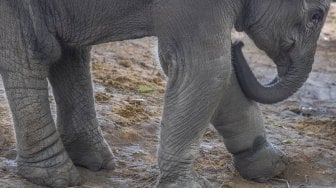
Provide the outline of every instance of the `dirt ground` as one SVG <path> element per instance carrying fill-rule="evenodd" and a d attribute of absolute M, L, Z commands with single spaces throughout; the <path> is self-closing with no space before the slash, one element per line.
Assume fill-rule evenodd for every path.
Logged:
<path fill-rule="evenodd" d="M 210 127 L 204 136 L 195 165 L 196 171 L 211 181 L 217 187 L 257 188 L 282 187 L 336 187 L 336 22 L 336 5 L 333 5 L 319 42 L 313 71 L 308 81 L 295 95 L 280 103 L 273 105 L 260 105 L 264 116 L 268 136 L 272 142 L 288 154 L 291 162 L 286 171 L 280 176 L 265 183 L 260 183 L 244 180 L 234 169 L 231 155 L 227 151 L 219 135 Z M 106 139 L 113 149 L 117 160 L 117 168 L 113 171 L 103 171 L 95 173 L 79 167 L 80 172 L 83 177 L 83 188 L 94 187 L 136 188 L 153 187 L 158 173 L 158 169 L 156 161 L 156 153 L 165 82 L 165 78 L 157 63 L 156 38 L 143 38 L 145 39 L 111 43 L 95 46 L 92 52 L 92 69 L 94 81 L 97 114 Z M 37 187 L 16 175 L 15 148 L 15 139 L 11 117 L 2 83 L 0 81 L 0 187 L 23 187 L 32 188 Z M 255 73 L 262 82 L 272 79 L 275 75 L 275 70 L 273 64 L 262 52 L 258 50 L 246 36 L 235 32 L 232 38 L 244 40 L 246 45 L 244 52 Z M 55 110 L 54 99 L 50 93 L 50 99 L 53 113 Z"/>

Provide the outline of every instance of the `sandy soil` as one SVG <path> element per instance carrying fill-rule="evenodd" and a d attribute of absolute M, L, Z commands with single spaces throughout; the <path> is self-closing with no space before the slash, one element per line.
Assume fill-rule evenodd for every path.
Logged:
<path fill-rule="evenodd" d="M 321 35 L 313 71 L 308 81 L 295 95 L 283 102 L 273 105 L 260 105 L 264 115 L 268 135 L 271 141 L 286 152 L 290 159 L 290 164 L 283 174 L 265 183 L 257 183 L 242 179 L 234 169 L 231 156 L 227 151 L 219 135 L 210 127 L 204 136 L 196 162 L 195 167 L 200 174 L 206 177 L 218 187 L 254 187 L 258 188 L 269 187 L 336 187 L 336 31 L 336 6 L 333 5 L 325 27 Z M 94 173 L 80 167 L 80 171 L 84 181 L 80 187 L 98 187 L 135 188 L 152 187 L 158 174 L 158 170 L 156 162 L 156 152 L 165 81 L 163 74 L 156 62 L 156 38 L 146 38 L 145 39 L 112 43 L 96 46 L 92 51 L 92 68 L 94 79 L 96 105 L 98 116 L 105 138 L 112 147 L 117 159 L 117 169 L 113 171 L 103 171 Z M 11 117 L 2 83 L 0 83 L 0 187 L 37 187 L 16 175 L 15 148 L 15 139 Z M 275 72 L 274 67 L 264 53 L 257 49 L 245 35 L 234 33 L 232 38 L 244 40 L 246 45 L 244 49 L 247 58 L 255 73 L 262 82 L 273 79 Z M 52 111 L 55 112 L 54 98 L 50 95 Z"/>

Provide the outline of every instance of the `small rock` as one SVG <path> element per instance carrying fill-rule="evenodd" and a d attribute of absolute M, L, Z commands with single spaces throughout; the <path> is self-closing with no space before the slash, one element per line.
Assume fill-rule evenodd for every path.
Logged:
<path fill-rule="evenodd" d="M 316 114 L 316 109 L 312 107 L 308 106 L 302 106 L 300 107 L 301 115 L 306 116 L 311 116 L 315 114 Z"/>
<path fill-rule="evenodd" d="M 120 65 L 126 68 L 127 68 L 131 67 L 132 63 L 130 60 L 126 60 L 122 59 L 124 60 L 119 60 L 118 63 Z"/>
<path fill-rule="evenodd" d="M 298 116 L 298 114 L 292 111 L 287 110 L 280 113 L 281 118 L 282 117 L 294 117 Z"/>

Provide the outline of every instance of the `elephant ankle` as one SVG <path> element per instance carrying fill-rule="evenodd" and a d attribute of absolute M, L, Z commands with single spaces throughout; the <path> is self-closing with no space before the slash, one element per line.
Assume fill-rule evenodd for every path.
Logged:
<path fill-rule="evenodd" d="M 63 132 L 60 134 L 61 140 L 62 138 L 63 143 L 66 147 L 69 146 L 73 145 L 77 143 L 81 143 L 81 145 L 90 146 L 90 147 L 94 146 L 98 147 L 106 140 L 104 140 L 102 131 L 101 131 L 100 127 L 96 126 L 91 126 L 90 128 L 88 127 L 80 131 L 69 131 Z"/>
<path fill-rule="evenodd" d="M 78 142 L 78 140 L 86 144 L 94 145 L 93 144 L 102 142 L 103 138 L 101 128 L 99 127 L 98 120 L 94 119 L 91 120 L 86 122 L 79 122 L 82 124 L 72 122 L 67 124 L 66 122 L 61 123 L 57 125 L 60 133 L 60 136 L 64 145 L 70 145 L 74 142 Z"/>
<path fill-rule="evenodd" d="M 18 162 L 18 174 L 24 178 L 36 184 L 37 184 L 49 187 L 61 187 L 76 186 L 81 183 L 81 179 L 80 175 L 70 159 L 68 157 L 64 157 L 67 159 L 61 163 L 51 165 L 47 163 L 53 160 L 45 161 L 42 163 L 36 164 L 32 164 L 24 162 Z"/>
<path fill-rule="evenodd" d="M 63 145 L 59 139 L 56 143 L 44 149 L 29 155 L 19 150 L 17 158 L 17 166 L 19 175 L 34 183 L 50 187 L 63 187 L 79 185 L 81 181 L 80 180 L 80 176 L 72 161 L 64 149 Z"/>
<path fill-rule="evenodd" d="M 47 168 L 55 166 L 59 166 L 65 163 L 68 161 L 72 162 L 71 161 L 68 155 L 65 150 L 63 145 L 60 139 L 57 139 L 54 143 L 49 146 L 44 148 L 38 147 L 33 148 L 29 150 L 24 150 L 26 151 L 19 150 L 17 156 L 17 160 L 18 166 L 43 168 Z"/>
<path fill-rule="evenodd" d="M 193 164 L 194 158 L 189 156 L 190 157 L 182 157 L 177 155 L 173 155 L 165 152 L 159 152 L 158 161 L 159 161 L 160 173 L 160 179 L 166 181 L 174 181 L 177 179 L 188 179 L 192 178 L 196 174 L 194 171 Z"/>
<path fill-rule="evenodd" d="M 164 178 L 161 174 L 158 179 L 155 187 L 158 188 L 213 188 L 213 186 L 208 180 L 203 177 L 199 176 L 196 172 L 193 171 L 188 177 L 186 177 L 185 176 L 174 178 L 175 179 L 169 178 L 170 179 Z"/>
<path fill-rule="evenodd" d="M 235 167 L 242 177 L 255 181 L 262 182 L 267 180 L 282 173 L 285 169 L 288 163 L 288 159 L 285 153 L 281 151 L 281 150 L 274 146 L 263 137 L 257 137 L 252 147 L 243 151 L 239 152 L 233 153 Z"/>
<path fill-rule="evenodd" d="M 81 166 L 87 168 L 92 171 L 97 171 L 103 169 L 113 170 L 115 167 L 115 158 L 112 151 L 107 143 L 103 137 L 98 138 L 95 142 L 85 140 L 85 136 L 84 138 L 78 139 L 72 142 L 65 145 L 65 148 L 75 165 Z"/>
<path fill-rule="evenodd" d="M 206 179 L 198 175 L 195 171 L 193 166 L 194 158 L 191 152 L 183 155 L 173 155 L 162 151 L 164 150 L 159 150 L 159 159 L 160 175 L 158 178 L 156 186 L 158 188 L 213 188 L 212 184 Z"/>

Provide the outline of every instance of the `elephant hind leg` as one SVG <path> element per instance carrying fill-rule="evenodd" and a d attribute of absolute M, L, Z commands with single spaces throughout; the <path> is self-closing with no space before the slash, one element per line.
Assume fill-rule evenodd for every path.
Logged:
<path fill-rule="evenodd" d="M 271 178 L 281 173 L 286 168 L 287 160 L 283 152 L 271 144 L 266 138 L 262 116 L 257 104 L 246 99 L 246 98 L 240 89 L 234 74 L 233 73 L 231 80 L 231 85 L 227 93 L 222 100 L 211 122 L 217 130 L 224 138 L 224 142 L 228 150 L 233 154 L 235 166 L 238 172 L 245 178 L 260 181 Z"/>
<path fill-rule="evenodd" d="M 75 167 L 67 154 L 57 131 L 53 120 L 51 114 L 48 97 L 47 79 L 41 77 L 40 71 L 28 70 L 23 69 L 16 72 L 9 72 L 3 75 L 3 79 L 7 96 L 13 116 L 17 141 L 17 152 L 18 174 L 32 182 L 42 185 L 54 187 L 60 187 L 73 186 L 80 183 L 80 177 Z M 35 76 L 30 73 L 34 72 Z"/>
<path fill-rule="evenodd" d="M 54 64 L 50 69 L 49 79 L 52 86 L 57 106 L 57 126 L 65 146 L 66 150 L 73 161 L 76 165 L 82 166 L 94 171 L 99 170 L 103 168 L 108 169 L 114 169 L 114 157 L 110 148 L 103 137 L 100 127 L 99 127 L 94 106 L 94 101 L 92 84 L 90 72 L 90 54 L 89 56 L 90 48 L 86 47 L 87 48 L 68 48 L 64 51 L 63 56 L 60 61 Z"/>

